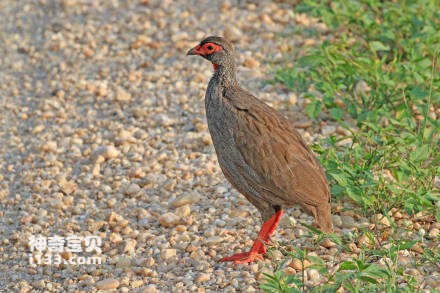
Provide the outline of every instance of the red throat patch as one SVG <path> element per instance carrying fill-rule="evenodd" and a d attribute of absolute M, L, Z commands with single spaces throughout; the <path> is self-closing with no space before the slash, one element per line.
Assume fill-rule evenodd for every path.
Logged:
<path fill-rule="evenodd" d="M 212 63 L 214 70 L 215 71 L 217 71 L 218 68 L 218 64 L 214 63 Z"/>

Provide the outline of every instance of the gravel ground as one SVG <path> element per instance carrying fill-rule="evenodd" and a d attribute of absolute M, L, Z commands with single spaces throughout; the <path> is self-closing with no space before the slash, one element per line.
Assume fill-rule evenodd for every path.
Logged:
<path fill-rule="evenodd" d="M 292 38 L 295 27 L 313 25 L 313 20 L 300 16 L 292 17 L 289 4 L 254 1 L 171 1 L 141 0 L 132 1 L 46 0 L 11 1 L 3 0 L 0 4 L 0 151 L 0 271 L 0 291 L 32 292 L 55 291 L 88 292 L 118 288 L 119 292 L 226 291 L 256 292 L 264 272 L 272 271 L 274 260 L 282 257 L 277 247 L 266 260 L 249 265 L 236 265 L 216 262 L 219 258 L 249 248 L 259 229 L 260 221 L 258 212 L 226 182 L 218 166 L 204 116 L 204 93 L 212 71 L 211 66 L 199 58 L 185 56 L 186 51 L 207 35 L 224 35 L 234 41 L 239 57 L 239 76 L 243 85 L 269 104 L 293 117 L 308 142 L 339 130 L 336 126 L 324 123 L 314 125 L 301 113 L 306 102 L 287 92 L 280 86 L 264 83 L 272 78 L 271 69 L 274 64 L 285 61 L 284 54 L 294 47 L 315 41 Z M 39 234 L 44 236 L 93 235 L 102 237 L 101 265 L 30 265 L 29 236 Z M 284 218 L 273 240 L 284 240 L 302 248 L 312 246 L 312 240 L 302 237 L 307 231 L 297 221 L 312 223 L 312 218 L 292 208 Z M 334 220 L 337 232 L 346 233 L 371 225 L 371 220 L 358 216 L 349 203 L 336 203 Z M 341 255 L 331 243 L 310 252 L 326 260 L 331 269 L 341 259 L 357 256 L 360 249 L 352 255 Z M 421 279 L 426 288 L 439 288 L 439 274 L 435 267 L 420 267 L 409 273 Z M 307 269 L 307 284 L 326 282 L 316 270 Z M 435 223 L 425 229 L 435 237 L 440 227 Z M 66 261 L 75 254 L 61 253 Z M 288 270 L 295 272 L 295 263 Z"/>

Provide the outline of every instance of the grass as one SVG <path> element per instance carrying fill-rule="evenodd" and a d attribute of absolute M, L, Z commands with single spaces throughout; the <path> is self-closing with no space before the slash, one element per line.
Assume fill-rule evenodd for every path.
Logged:
<path fill-rule="evenodd" d="M 370 231 L 366 229 L 357 232 L 353 235 L 324 234 L 317 230 L 307 226 L 310 230 L 306 237 L 311 238 L 315 245 L 315 248 L 302 249 L 296 248 L 294 244 L 290 246 L 286 243 L 277 248 L 285 255 L 284 260 L 274 265 L 275 269 L 272 274 L 265 274 L 265 282 L 261 284 L 260 288 L 267 292 L 335 292 L 343 287 L 344 292 L 419 292 L 421 285 L 416 277 L 408 273 L 405 269 L 421 267 L 430 264 L 439 268 L 440 258 L 440 246 L 438 242 L 430 249 L 426 249 L 418 258 L 415 253 L 410 253 L 410 263 L 403 263 L 400 257 L 409 253 L 422 239 L 410 240 L 402 239 L 396 231 Z M 357 258 L 341 261 L 333 268 L 329 268 L 328 262 L 313 254 L 309 254 L 308 250 L 318 251 L 321 241 L 326 238 L 331 239 L 336 245 L 338 253 L 332 262 L 336 262 L 339 254 L 349 255 L 354 253 L 358 253 Z M 316 269 L 325 282 L 311 287 L 306 285 L 305 278 L 305 268 Z M 293 258 L 302 263 L 303 270 L 299 270 L 297 274 L 288 274 L 285 269 Z M 367 243 L 360 245 L 361 249 L 360 253 L 353 251 L 353 246 L 348 245 L 355 239 L 359 239 L 363 237 L 368 239 Z M 307 260 L 311 265 L 304 265 Z"/>
<path fill-rule="evenodd" d="M 302 250 L 298 250 L 290 254 L 291 257 L 297 258 L 303 261 L 308 260 L 313 264 L 309 267 L 317 270 L 327 281 L 323 284 L 314 287 L 310 289 L 305 286 L 304 277 L 304 269 L 299 276 L 286 274 L 284 269 L 288 261 L 281 262 L 273 274 L 265 274 L 266 282 L 260 285 L 260 288 L 267 292 L 334 292 L 340 288 L 350 292 L 417 292 L 419 286 L 415 278 L 404 273 L 404 269 L 398 265 L 398 252 L 412 246 L 415 242 L 408 242 L 392 245 L 389 249 L 378 251 L 371 251 L 365 250 L 357 259 L 342 261 L 336 271 L 332 272 L 328 269 L 324 261 L 318 257 L 314 256 L 308 256 L 306 252 Z M 386 259 L 385 265 L 374 264 L 378 258 Z M 405 286 L 399 286 L 398 281 L 404 281 Z"/>
<path fill-rule="evenodd" d="M 438 61 L 440 50 L 440 13 L 435 9 L 437 1 L 418 1 L 414 4 L 408 4 L 415 1 L 383 2 L 371 0 L 362 2 L 354 1 L 332 1 L 331 7 L 324 1 L 303 1 L 296 8 L 296 12 L 306 12 L 323 20 L 332 30 L 332 40 L 307 49 L 306 54 L 297 60 L 293 67 L 281 68 L 275 73 L 275 79 L 291 90 L 302 94 L 311 100 L 305 111 L 313 119 L 323 112 L 351 133 L 345 137 L 332 136 L 319 144 L 326 147 L 315 146 L 314 150 L 321 155 L 321 160 L 332 183 L 332 195 L 337 198 L 348 196 L 361 206 L 365 212 L 387 212 L 393 207 L 402 208 L 409 213 L 416 213 L 428 209 L 440 219 L 440 215 L 434 204 L 440 197 L 433 184 L 434 176 L 440 173 L 439 138 L 439 119 L 429 116 L 433 109 L 438 109 L 440 104 L 440 67 Z M 338 142 L 348 138 L 351 142 L 349 146 L 341 146 Z"/>
<path fill-rule="evenodd" d="M 440 99 L 440 24 L 439 2 L 435 0 L 407 1 L 381 1 L 375 0 L 353 1 L 317 1 L 305 0 L 296 5 L 294 13 L 305 13 L 325 23 L 329 30 L 323 42 L 306 48 L 298 48 L 292 55 L 298 56 L 293 64 L 276 69 L 275 80 L 310 101 L 306 109 L 306 114 L 312 118 L 323 118 L 334 121 L 346 130 L 347 135 L 334 135 L 320 142 L 312 148 L 319 154 L 330 181 L 332 195 L 337 201 L 349 198 L 360 206 L 365 216 L 380 213 L 388 216 L 391 209 L 411 215 L 423 212 L 440 221 L 439 189 L 433 184 L 440 171 L 439 111 Z M 398 236 L 388 239 L 387 249 L 380 247 L 370 251 L 364 251 L 362 258 L 341 263 L 336 273 L 322 272 L 331 282 L 323 287 L 315 288 L 316 292 L 332 292 L 341 286 L 352 292 L 400 291 L 417 292 L 417 281 L 404 276 L 403 269 L 397 265 L 397 252 L 415 243 L 398 240 Z M 285 275 L 282 270 L 277 270 L 261 287 L 268 292 L 290 292 L 305 291 L 300 277 Z M 426 261 L 439 262 L 439 253 L 428 249 L 423 256 Z M 313 26 L 307 29 L 298 28 L 296 33 L 315 37 L 320 34 Z M 376 258 L 385 256 L 392 261 L 386 266 L 374 264 Z M 407 278 L 405 289 L 398 289 L 395 282 L 397 278 Z M 376 239 L 380 236 L 378 230 L 372 237 Z M 392 231 L 398 234 L 395 226 Z"/>

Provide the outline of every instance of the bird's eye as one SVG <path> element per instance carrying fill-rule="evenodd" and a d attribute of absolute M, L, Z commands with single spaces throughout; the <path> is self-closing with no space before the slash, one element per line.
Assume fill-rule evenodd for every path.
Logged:
<path fill-rule="evenodd" d="M 208 50 L 212 50 L 213 48 L 213 46 L 212 45 L 208 45 L 207 48 Z"/>

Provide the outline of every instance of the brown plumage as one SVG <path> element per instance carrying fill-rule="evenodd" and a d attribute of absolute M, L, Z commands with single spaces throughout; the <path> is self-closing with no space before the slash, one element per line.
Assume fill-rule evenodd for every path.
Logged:
<path fill-rule="evenodd" d="M 292 124 L 275 110 L 239 86 L 236 76 L 236 70 L 233 46 L 224 38 L 211 36 L 205 39 L 197 46 L 189 51 L 187 55 L 199 55 L 213 63 L 215 72 L 209 83 L 205 98 L 206 114 L 209 128 L 220 166 L 225 176 L 235 188 L 239 191 L 260 211 L 264 224 L 250 252 L 221 259 L 225 261 L 233 260 L 237 263 L 249 262 L 259 258 L 266 250 L 263 244 L 268 241 L 280 219 L 283 208 L 298 204 L 314 216 L 318 227 L 325 232 L 330 232 L 332 228 L 329 187 L 323 169 Z"/>

